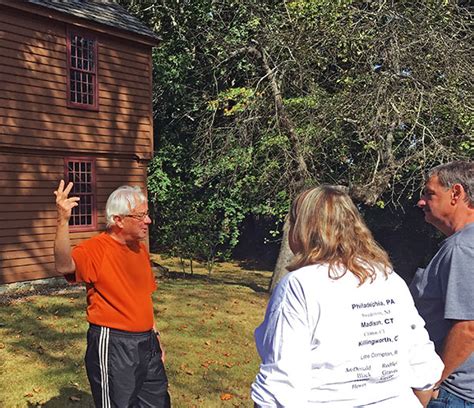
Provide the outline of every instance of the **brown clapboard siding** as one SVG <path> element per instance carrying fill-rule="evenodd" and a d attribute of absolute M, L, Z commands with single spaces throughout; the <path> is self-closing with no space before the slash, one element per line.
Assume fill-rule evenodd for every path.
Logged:
<path fill-rule="evenodd" d="M 8 268 L 2 275 L 2 283 L 11 283 L 20 281 L 24 281 L 61 276 L 55 271 L 53 262 L 43 262 L 42 260 L 38 259 L 34 265 L 18 266 L 14 267 L 14 266 Z"/>
<path fill-rule="evenodd" d="M 115 135 L 114 131 L 136 132 L 138 133 L 143 132 L 147 137 L 150 127 L 147 122 L 147 118 L 143 118 L 143 124 L 141 119 L 137 121 L 127 123 L 112 121 L 96 121 L 92 118 L 82 118 L 80 126 L 77 123 L 77 118 L 65 115 L 57 117 L 55 115 L 46 113 L 31 113 L 28 118 L 20 117 L 18 111 L 13 115 L 3 115 L 4 112 L 0 111 L 0 125 L 6 126 L 21 127 L 28 129 L 38 129 L 38 123 L 46 123 L 48 127 L 54 127 L 55 130 L 62 132 L 74 132 L 79 128 L 82 133 L 106 136 L 112 133 Z"/>
<path fill-rule="evenodd" d="M 118 116 L 116 119 L 112 120 L 110 115 L 100 114 L 105 119 L 97 121 L 93 116 L 95 112 L 90 112 L 93 114 L 88 117 L 81 117 L 81 123 L 86 126 L 91 126 L 107 128 L 111 129 L 140 131 L 148 132 L 150 128 L 148 118 L 141 117 L 137 117 L 137 120 L 126 121 L 122 120 L 122 115 Z M 50 111 L 44 107 L 43 111 L 28 111 L 28 120 L 41 121 L 71 125 L 77 124 L 78 117 L 70 114 L 65 115 L 58 112 Z M 25 117 L 25 111 L 10 110 L 7 117 L 22 119 Z"/>
<path fill-rule="evenodd" d="M 63 55 L 64 50 L 56 50 L 49 48 L 26 46 L 20 42 L 14 39 L 3 38 L 0 42 L 0 56 L 3 58 L 9 58 L 10 60 L 5 59 L 5 63 L 14 60 L 18 60 L 34 64 L 42 64 L 46 63 L 53 67 L 66 68 L 66 60 Z M 99 64 L 109 67 L 113 71 L 115 71 L 127 68 L 127 74 L 137 75 L 141 77 L 145 74 L 148 74 L 148 68 L 147 61 L 138 62 L 135 60 L 113 57 L 113 54 L 104 55 L 102 52 L 99 56 Z"/>
<path fill-rule="evenodd" d="M 64 32 L 66 25 L 58 22 L 55 26 L 51 24 L 51 20 L 38 16 L 28 16 L 25 14 L 20 18 L 17 13 L 9 10 L 3 9 L 0 15 L 0 30 L 17 36 L 19 42 L 36 47 L 45 44 L 54 50 L 58 50 L 58 46 L 66 47 Z M 106 33 L 96 33 L 99 37 L 100 43 L 106 50 L 106 55 L 111 55 L 114 51 L 117 52 L 116 56 L 122 59 L 127 59 L 131 62 L 138 62 L 147 63 L 147 54 L 149 49 L 144 45 L 118 39 Z M 84 30 L 80 27 L 79 30 Z"/>
<path fill-rule="evenodd" d="M 83 117 L 87 118 L 88 117 L 85 111 L 75 110 L 78 113 L 66 112 L 61 108 L 55 105 L 51 105 L 50 101 L 45 101 L 49 103 L 38 104 L 38 98 L 36 101 L 28 100 L 28 98 L 17 93 L 15 100 L 7 97 L 3 91 L 0 95 L 0 106 L 8 107 L 9 111 L 29 112 L 34 111 L 44 113 L 48 113 L 48 108 L 51 113 L 56 112 L 60 114 L 73 116 L 79 118 Z M 144 120 L 144 112 L 134 108 L 133 106 L 129 107 L 119 106 L 116 105 L 110 106 L 101 105 L 100 112 L 95 112 L 99 115 L 103 113 L 102 117 L 104 121 L 113 120 L 116 118 L 127 120 L 128 123 L 135 120 Z M 101 120 L 101 117 L 97 116 L 97 120 Z M 91 114 L 94 112 L 87 111 Z"/>
<path fill-rule="evenodd" d="M 31 93 L 35 94 L 46 89 L 56 91 L 53 95 L 57 97 L 63 97 L 60 92 L 64 92 L 65 88 L 63 79 L 57 82 L 49 81 L 47 75 L 40 78 L 31 71 L 18 69 L 15 67 L 9 67 L 5 65 L 0 70 L 0 78 L 2 81 L 2 90 L 9 91 L 16 91 L 19 85 L 23 86 L 28 85 L 28 92 L 24 93 Z M 115 100 L 122 100 L 140 103 L 147 103 L 147 97 L 148 91 L 143 89 L 120 86 L 102 81 L 99 85 L 99 90 L 104 98 Z"/>
<path fill-rule="evenodd" d="M 26 85 L 54 91 L 60 91 L 65 92 L 65 76 L 47 72 L 40 72 L 39 74 L 33 69 L 28 69 L 14 64 L 15 60 L 7 58 L 2 58 L 3 64 L 0 65 L 0 74 L 3 82 L 18 84 L 25 86 L 24 93 L 28 93 Z M 139 97 L 143 98 L 149 91 L 135 82 L 126 80 L 122 75 L 120 79 L 115 77 L 100 76 L 99 88 L 100 92 L 105 92 L 104 96 L 109 99 L 113 99 L 116 95 L 120 96 L 122 95 Z M 61 94 L 56 94 L 56 96 L 61 96 Z"/>
<path fill-rule="evenodd" d="M 109 194 L 121 184 L 139 185 L 146 189 L 146 162 L 151 158 L 153 146 L 153 124 L 151 98 L 151 46 L 130 37 L 117 37 L 113 28 L 89 26 L 98 43 L 99 110 L 95 111 L 67 108 L 67 29 L 74 31 L 74 17 L 62 18 L 60 14 L 36 15 L 27 2 L 21 7 L 13 7 L 0 3 L 0 107 L 0 177 L 0 248 L 0 283 L 42 278 L 56 275 L 53 262 L 53 249 L 56 221 L 56 213 L 53 193 L 60 179 L 64 178 L 64 158 L 93 159 L 95 163 L 97 218 L 97 230 L 71 232 L 71 242 L 75 244 L 98 233 L 105 228 L 104 207 Z M 78 31 L 83 31 L 84 25 L 82 20 Z"/>
<path fill-rule="evenodd" d="M 66 60 L 63 55 L 66 49 L 65 44 L 51 44 L 46 42 L 26 44 L 21 40 L 28 38 L 19 36 L 15 33 L 3 32 L 8 37 L 0 38 L 1 55 L 10 60 L 4 60 L 5 65 L 10 65 L 17 60 L 22 60 L 32 63 L 40 63 L 47 62 L 49 66 L 65 68 L 66 64 Z M 119 51 L 105 48 L 99 43 L 101 52 L 99 55 L 99 63 L 109 67 L 114 71 L 122 69 L 127 69 L 127 74 L 135 74 L 141 77 L 150 74 L 147 59 L 140 55 L 136 54 L 132 55 L 119 54 Z M 145 89 L 140 83 L 138 81 L 138 86 Z M 110 75 L 105 76 L 110 78 Z"/>
<path fill-rule="evenodd" d="M 66 93 L 61 91 L 51 90 L 46 91 L 47 88 L 35 87 L 29 87 L 26 89 L 13 91 L 6 89 L 7 85 L 2 84 L 1 86 L 6 88 L 2 90 L 2 97 L 14 101 L 16 100 L 25 102 L 40 103 L 51 105 L 61 106 L 65 98 Z M 128 98 L 122 98 L 112 99 L 105 96 L 101 102 L 100 110 L 108 106 L 115 106 L 119 101 L 122 108 L 132 109 L 136 112 L 139 112 L 144 115 L 147 110 L 147 104 L 141 101 L 134 100 L 135 96 L 130 96 L 127 101 L 122 100 Z M 40 94 L 41 90 L 42 91 L 47 93 Z M 32 88 L 39 88 L 36 91 Z"/>
<path fill-rule="evenodd" d="M 106 142 L 102 143 L 98 142 L 86 142 L 89 138 L 87 135 L 78 140 L 65 139 L 58 141 L 53 138 L 40 137 L 40 134 L 37 138 L 38 143 L 36 145 L 32 145 L 32 137 L 5 133 L 1 136 L 3 145 L 14 147 L 21 147 L 29 148 L 33 146 L 39 149 L 44 148 L 48 148 L 60 151 L 65 148 L 70 148 L 72 152 L 84 152 L 92 154 L 102 149 L 104 150 L 110 147 L 112 145 Z M 145 157 L 149 151 L 148 144 L 131 143 L 119 143 L 118 141 L 113 144 L 115 154 L 116 153 L 126 154 L 132 152 L 139 154 Z M 60 132 L 47 132 L 49 136 L 56 134 L 59 136 Z M 33 136 L 34 132 L 31 133 Z"/>
<path fill-rule="evenodd" d="M 57 82 L 66 82 L 66 64 L 62 65 L 63 64 L 54 65 L 54 61 L 49 61 L 49 58 L 44 57 L 38 58 L 25 58 L 24 54 L 18 54 L 13 57 L 5 56 L 1 56 L 2 65 L 20 69 L 36 75 L 47 75 L 47 77 Z M 138 76 L 121 71 L 119 68 L 103 64 L 99 68 L 98 74 L 99 76 L 99 81 L 103 81 L 104 83 L 108 83 L 111 81 L 116 81 L 118 77 L 121 83 L 128 87 L 132 86 L 137 89 L 147 90 L 146 86 L 139 80 L 144 77 L 142 70 Z"/>
<path fill-rule="evenodd" d="M 23 156 L 5 153 L 0 153 L 0 185 L 4 193 L 0 198 L 0 242 L 2 249 L 0 256 L 0 282 L 5 283 L 22 280 L 37 279 L 55 275 L 52 252 L 56 220 L 56 215 L 53 192 L 59 180 L 64 177 L 63 157 L 47 157 L 27 155 Z M 71 239 L 74 244 L 94 235 L 105 228 L 105 220 L 104 211 L 106 200 L 111 191 L 123 184 L 136 184 L 144 187 L 146 167 L 133 161 L 99 156 L 96 160 L 97 190 L 97 202 L 99 215 L 97 231 L 71 233 Z M 12 168 L 19 168 L 22 172 L 15 173 Z M 14 203 L 14 211 L 10 210 Z"/>
<path fill-rule="evenodd" d="M 5 250 L 18 250 L 18 245 L 39 245 L 43 244 L 47 246 L 51 246 L 54 240 L 55 236 L 54 232 L 50 233 L 44 232 L 44 233 L 21 235 L 6 235 L 0 238 L 0 243 L 2 246 L 2 251 L 5 247 Z M 71 241 L 77 241 L 77 242 L 89 237 L 92 234 L 89 232 L 74 232 L 71 237 Z M 15 237 L 15 240 L 12 240 L 12 237 Z M 41 239 L 37 238 L 41 235 Z"/>

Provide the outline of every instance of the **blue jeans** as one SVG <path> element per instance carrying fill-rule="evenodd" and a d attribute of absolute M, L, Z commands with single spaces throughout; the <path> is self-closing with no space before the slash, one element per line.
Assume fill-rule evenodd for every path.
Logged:
<path fill-rule="evenodd" d="M 441 388 L 439 393 L 438 398 L 431 400 L 427 407 L 428 408 L 474 408 L 474 403 L 469 402 L 462 399 L 449 392 L 442 388 Z"/>

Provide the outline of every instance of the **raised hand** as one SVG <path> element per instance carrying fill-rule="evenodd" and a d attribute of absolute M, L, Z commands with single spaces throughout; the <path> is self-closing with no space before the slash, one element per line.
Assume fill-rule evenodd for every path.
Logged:
<path fill-rule="evenodd" d="M 69 182 L 65 188 L 65 184 L 64 180 L 61 180 L 57 190 L 54 193 L 56 197 L 56 204 L 58 215 L 58 224 L 68 223 L 71 216 L 72 209 L 78 205 L 79 197 L 68 197 L 69 194 L 73 186 L 73 182 Z"/>

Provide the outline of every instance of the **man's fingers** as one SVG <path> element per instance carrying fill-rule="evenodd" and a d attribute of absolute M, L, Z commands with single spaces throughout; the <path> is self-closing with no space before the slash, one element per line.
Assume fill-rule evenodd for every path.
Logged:
<path fill-rule="evenodd" d="M 64 180 L 61 180 L 59 184 L 58 188 L 55 192 L 55 194 L 57 195 L 56 193 L 60 193 L 59 194 L 63 192 L 64 186 Z"/>
<path fill-rule="evenodd" d="M 64 193 L 66 196 L 69 195 L 70 192 L 73 186 L 73 183 L 71 182 L 70 181 L 64 191 Z M 64 184 L 63 180 L 60 181 Z"/>
<path fill-rule="evenodd" d="M 57 198 L 58 196 L 58 195 L 62 193 L 64 188 L 64 180 L 61 180 L 58 187 L 56 191 L 54 191 L 54 194 Z"/>

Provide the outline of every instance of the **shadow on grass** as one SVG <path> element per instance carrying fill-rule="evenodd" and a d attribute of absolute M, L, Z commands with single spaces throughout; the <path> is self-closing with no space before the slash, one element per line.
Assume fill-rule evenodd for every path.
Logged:
<path fill-rule="evenodd" d="M 259 273 L 247 272 L 248 275 L 253 275 L 255 276 L 247 276 L 248 280 L 240 274 L 238 275 L 230 273 L 219 273 L 219 275 L 208 274 L 208 275 L 197 273 L 192 274 L 171 270 L 160 276 L 160 279 L 165 279 L 176 280 L 180 279 L 194 281 L 203 282 L 213 284 L 235 285 L 240 286 L 247 287 L 257 293 L 264 293 L 268 292 L 268 285 L 264 283 L 256 283 L 255 275 L 259 275 Z"/>
<path fill-rule="evenodd" d="M 67 408 L 71 407 L 84 408 L 94 408 L 94 405 L 92 397 L 90 394 L 72 387 L 68 386 L 60 389 L 60 394 L 43 403 L 39 405 L 43 408 Z M 39 407 L 37 403 L 28 402 L 27 408 L 34 408 Z"/>
<path fill-rule="evenodd" d="M 84 315 L 84 293 L 72 292 L 58 294 L 52 291 L 45 293 L 16 293 L 10 295 L 0 303 L 0 333 L 4 339 L 3 347 L 15 364 L 22 364 L 26 361 L 37 361 L 48 368 L 48 374 L 60 378 L 64 375 L 74 373 L 79 370 L 82 363 L 76 352 L 85 340 L 86 325 Z"/>

